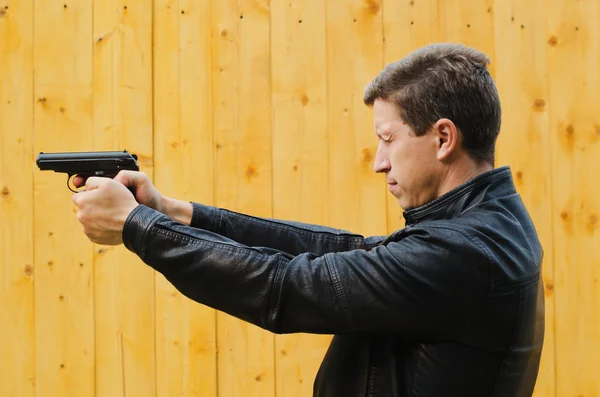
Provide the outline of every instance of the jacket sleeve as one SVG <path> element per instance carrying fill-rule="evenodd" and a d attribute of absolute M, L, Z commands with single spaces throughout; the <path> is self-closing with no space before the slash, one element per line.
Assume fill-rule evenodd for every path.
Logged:
<path fill-rule="evenodd" d="M 214 232 L 244 245 L 268 248 L 294 255 L 308 252 L 318 255 L 330 252 L 338 252 L 356 249 L 369 249 L 382 241 L 385 237 L 375 236 L 366 238 L 343 230 L 311 224 L 251 216 L 228 210 L 192 202 L 193 208 L 193 213 L 190 226 Z"/>
<path fill-rule="evenodd" d="M 335 334 L 366 332 L 393 332 L 397 334 L 439 337 L 454 335 L 465 331 L 477 306 L 486 299 L 488 258 L 463 233 L 450 229 L 417 229 L 396 240 L 369 250 L 359 249 L 326 254 L 303 253 L 296 255 L 244 245 L 210 231 L 185 226 L 149 208 L 140 205 L 128 217 L 123 232 L 124 245 L 159 272 L 183 294 L 191 299 L 276 333 L 297 332 Z"/>

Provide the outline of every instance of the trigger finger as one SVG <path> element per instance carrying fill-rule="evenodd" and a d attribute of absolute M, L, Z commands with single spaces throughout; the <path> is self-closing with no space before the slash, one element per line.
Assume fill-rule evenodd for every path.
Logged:
<path fill-rule="evenodd" d="M 80 187 L 84 185 L 86 181 L 86 179 L 88 179 L 78 175 L 74 177 L 72 181 L 75 187 Z"/>

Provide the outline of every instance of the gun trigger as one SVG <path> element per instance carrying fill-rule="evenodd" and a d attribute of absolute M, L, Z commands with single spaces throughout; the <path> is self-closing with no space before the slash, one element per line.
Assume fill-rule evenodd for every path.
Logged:
<path fill-rule="evenodd" d="M 75 193 L 79 193 L 77 191 L 72 189 L 70 184 L 71 180 L 72 177 L 77 175 L 73 174 L 69 174 L 68 178 L 67 179 L 67 186 L 69 189 L 71 191 Z"/>
<path fill-rule="evenodd" d="M 74 193 L 79 193 L 80 191 L 75 190 L 71 187 L 70 183 L 72 182 L 71 179 L 72 178 L 78 176 L 78 175 L 83 177 L 83 182 L 81 186 L 84 186 L 85 188 L 85 183 L 87 178 L 85 176 L 77 174 L 69 174 L 67 181 L 67 186 L 71 192 L 72 191 Z M 76 189 L 78 187 L 74 185 L 73 185 Z"/>

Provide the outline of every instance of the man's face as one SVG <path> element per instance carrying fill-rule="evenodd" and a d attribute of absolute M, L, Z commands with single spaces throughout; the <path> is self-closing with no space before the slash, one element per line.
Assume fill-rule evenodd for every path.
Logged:
<path fill-rule="evenodd" d="M 437 159 L 437 151 L 439 143 L 435 133 L 430 131 L 421 136 L 417 136 L 412 130 L 401 118 L 397 106 L 385 100 L 377 99 L 373 107 L 375 132 L 379 139 L 379 143 L 374 165 L 375 172 L 385 173 L 390 192 L 396 197 L 400 206 L 406 210 L 425 204 L 436 197 L 441 175 L 442 165 Z"/>

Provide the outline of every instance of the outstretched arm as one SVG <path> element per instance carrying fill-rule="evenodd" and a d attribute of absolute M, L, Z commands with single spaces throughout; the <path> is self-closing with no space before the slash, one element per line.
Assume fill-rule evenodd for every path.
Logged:
<path fill-rule="evenodd" d="M 367 250 L 359 249 L 321 255 L 308 253 L 294 254 L 245 245 L 207 230 L 185 226 L 152 209 L 140 205 L 128 215 L 123 232 L 123 241 L 127 248 L 141 257 L 144 262 L 163 274 L 178 290 L 191 299 L 277 333 L 303 332 L 335 334 L 354 332 L 393 332 L 416 335 L 454 335 L 464 331 L 477 304 L 484 300 L 487 289 L 486 272 L 476 269 L 488 266 L 487 257 L 473 245 L 467 236 L 452 229 L 422 230 L 415 228 L 397 235 L 397 240 Z"/>
<path fill-rule="evenodd" d="M 302 253 L 311 253 L 315 255 L 322 255 L 326 253 L 347 251 L 355 249 L 370 249 L 382 241 L 383 237 L 365 237 L 342 230 L 323 226 L 304 223 L 252 216 L 224 209 L 193 203 L 191 220 L 189 224 L 194 227 L 213 232 L 244 245 L 268 248 L 292 255 L 298 255 Z"/>
<path fill-rule="evenodd" d="M 366 237 L 337 229 L 302 223 L 255 217 L 213 207 L 165 197 L 154 187 L 146 175 L 140 172 L 123 171 L 114 178 L 126 186 L 134 189 L 137 202 L 160 212 L 185 225 L 210 231 L 221 235 L 242 244 L 250 246 L 257 246 L 284 252 L 293 255 L 308 252 L 318 255 L 330 252 L 340 252 L 359 248 L 364 249 L 369 249 L 383 240 L 383 237 Z"/>

